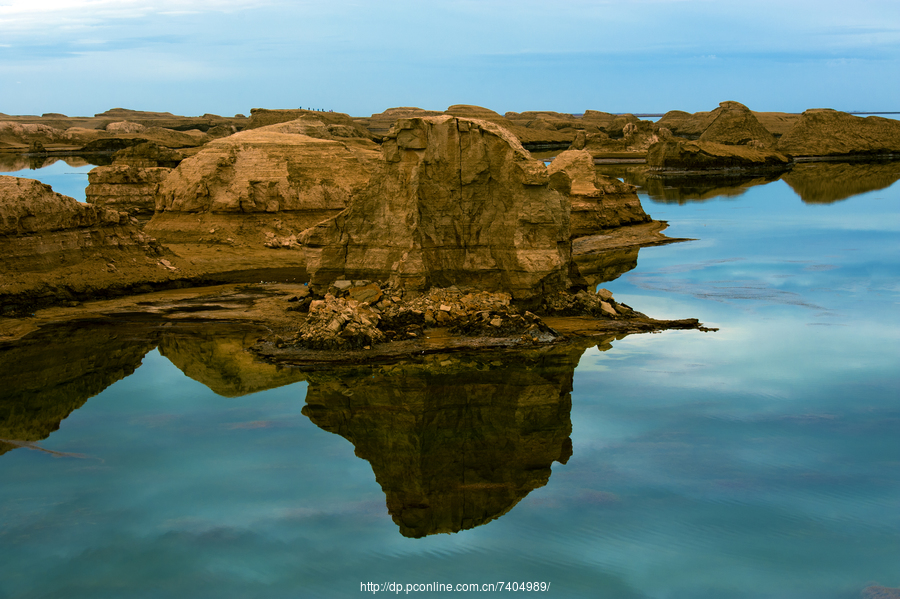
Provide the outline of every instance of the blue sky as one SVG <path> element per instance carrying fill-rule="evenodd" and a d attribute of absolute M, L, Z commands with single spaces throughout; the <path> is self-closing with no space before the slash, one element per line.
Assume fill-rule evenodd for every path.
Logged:
<path fill-rule="evenodd" d="M 203 0 L 0 0 L 0 113 L 19 114 L 62 113 L 87 116 L 114 107 L 166 111 L 184 115 L 245 113 L 254 107 L 280 108 L 313 107 L 365 116 L 397 105 L 442 110 L 455 103 L 479 104 L 500 112 L 525 110 L 647 112 L 710 110 L 723 100 L 737 100 L 756 110 L 801 111 L 815 106 L 845 110 L 900 110 L 900 3 L 895 0 L 846 1 L 822 0 L 734 2 L 726 0 L 671 0 L 595 1 L 571 0 L 562 4 L 524 0 L 351 2 L 342 0 L 295 1 Z"/>

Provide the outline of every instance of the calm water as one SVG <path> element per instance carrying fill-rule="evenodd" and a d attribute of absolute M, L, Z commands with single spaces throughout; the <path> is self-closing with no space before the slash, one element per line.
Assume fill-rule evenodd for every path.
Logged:
<path fill-rule="evenodd" d="M 48 331 L 44 338 L 0 352 L 6 397 L 0 407 L 0 540 L 0 597 L 352 597 L 364 582 L 430 583 L 550 582 L 542 596 L 640 598 L 845 598 L 900 596 L 875 587 L 900 588 L 900 189 L 889 165 L 883 172 L 811 170 L 786 180 L 648 187 L 641 200 L 650 215 L 670 222 L 669 234 L 697 241 L 640 250 L 638 268 L 605 285 L 622 301 L 657 317 L 696 317 L 721 331 L 629 336 L 598 348 L 564 348 L 526 355 L 440 356 L 405 366 L 305 372 L 254 364 L 238 350 L 256 336 L 238 330 L 114 329 Z"/>

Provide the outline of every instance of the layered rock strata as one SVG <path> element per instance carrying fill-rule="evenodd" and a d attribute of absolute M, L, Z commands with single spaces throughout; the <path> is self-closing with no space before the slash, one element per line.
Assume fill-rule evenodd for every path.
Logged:
<path fill-rule="evenodd" d="M 296 121 L 248 130 L 210 143 L 199 153 L 183 161 L 161 184 L 157 194 L 156 214 L 146 229 L 165 243 L 191 243 L 206 242 L 248 245 L 261 248 L 274 237 L 287 238 L 343 210 L 353 196 L 366 187 L 373 164 L 379 156 L 376 145 L 368 140 L 342 136 L 347 131 L 337 130 L 317 119 L 304 118 Z"/>
<path fill-rule="evenodd" d="M 658 172 L 674 172 L 707 171 L 713 169 L 734 169 L 763 171 L 786 170 L 791 167 L 791 158 L 773 150 L 748 146 L 728 145 L 702 141 L 669 140 L 657 143 L 650 147 L 647 157 L 647 164 Z"/>
<path fill-rule="evenodd" d="M 346 211 L 303 233 L 301 238 L 313 289 L 325 289 L 337 279 L 389 280 L 395 287 L 421 290 L 433 287 L 466 286 L 488 291 L 509 291 L 515 299 L 530 299 L 550 290 L 569 287 L 568 268 L 571 256 L 568 201 L 550 186 L 546 166 L 531 157 L 511 133 L 487 121 L 442 116 L 400 120 L 383 143 L 383 163 L 364 194 L 354 197 Z"/>
<path fill-rule="evenodd" d="M 179 266 L 153 238 L 141 232 L 127 214 L 79 202 L 69 197 L 53 192 L 51 188 L 34 180 L 0 176 L 0 252 L 5 257 L 0 266 L 0 299 L 6 312 L 44 303 L 53 303 L 65 299 L 78 299 L 96 293 L 120 293 L 143 285 L 167 282 L 179 277 Z"/>

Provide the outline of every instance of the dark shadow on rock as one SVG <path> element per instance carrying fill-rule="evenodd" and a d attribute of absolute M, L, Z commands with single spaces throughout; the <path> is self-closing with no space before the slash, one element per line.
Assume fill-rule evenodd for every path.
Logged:
<path fill-rule="evenodd" d="M 900 161 L 887 161 L 885 162 L 838 162 L 802 163 L 795 165 L 792 171 L 783 175 L 782 179 L 790 186 L 805 203 L 831 203 L 847 199 L 856 195 L 889 187 L 900 178 Z"/>
<path fill-rule="evenodd" d="M 572 453 L 570 411 L 573 374 L 585 347 L 558 346 L 527 351 L 427 355 L 412 363 L 342 368 L 308 373 L 309 388 L 303 413 L 320 428 L 344 437 L 354 445 L 356 455 L 369 461 L 386 497 L 387 508 L 402 535 L 415 538 L 470 529 L 504 515 L 532 490 L 547 484 L 553 461 L 565 464 Z"/>

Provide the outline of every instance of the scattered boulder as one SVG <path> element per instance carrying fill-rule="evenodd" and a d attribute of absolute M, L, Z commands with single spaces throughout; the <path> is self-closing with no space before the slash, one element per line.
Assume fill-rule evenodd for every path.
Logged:
<path fill-rule="evenodd" d="M 512 134 L 488 121 L 443 116 L 399 120 L 382 144 L 383 162 L 364 194 L 353 197 L 346 211 L 304 232 L 301 239 L 313 288 L 324 289 L 337 279 L 389 280 L 397 287 L 421 290 L 432 287 L 469 286 L 489 291 L 506 290 L 519 300 L 537 296 L 549 290 L 569 288 L 568 267 L 570 256 L 568 201 L 550 187 L 546 167 L 532 158 Z"/>

